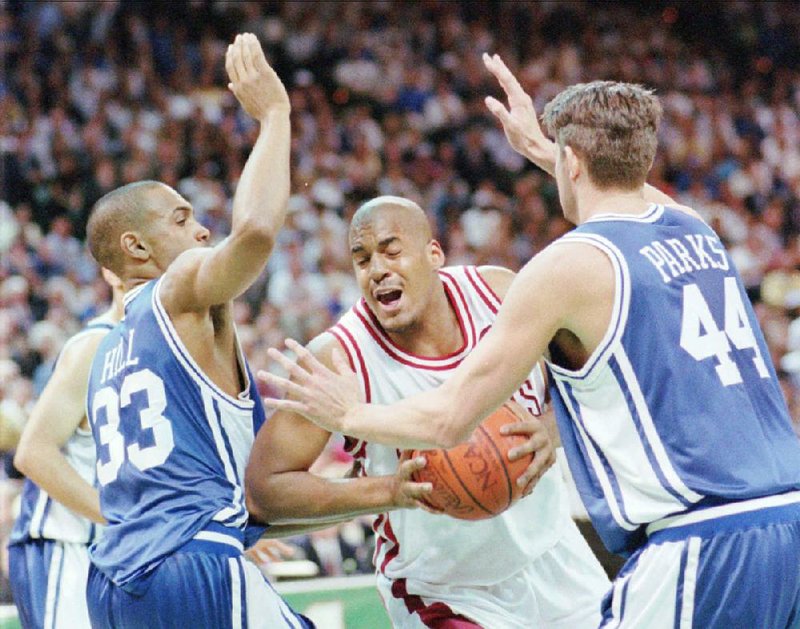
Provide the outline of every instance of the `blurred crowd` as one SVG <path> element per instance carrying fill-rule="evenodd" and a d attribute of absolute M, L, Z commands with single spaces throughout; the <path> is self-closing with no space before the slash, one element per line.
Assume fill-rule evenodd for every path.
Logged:
<path fill-rule="evenodd" d="M 256 130 L 225 87 L 225 48 L 237 32 L 256 32 L 289 90 L 293 108 L 293 189 L 287 222 L 265 274 L 237 304 L 236 317 L 246 353 L 255 369 L 269 367 L 265 351 L 290 336 L 305 342 L 326 328 L 357 298 L 346 241 L 348 219 L 363 200 L 382 193 L 410 197 L 426 209 L 451 263 L 498 264 L 517 269 L 533 254 L 572 227 L 560 216 L 555 183 L 512 151 L 482 101 L 498 89 L 479 59 L 483 51 L 499 52 L 534 98 L 538 110 L 565 85 L 600 78 L 640 82 L 656 89 L 665 108 L 660 147 L 650 182 L 703 213 L 729 247 L 759 313 L 792 413 L 800 423 L 800 33 L 800 4 L 784 2 L 670 3 L 511 2 L 379 1 L 371 2 L 240 2 L 217 0 L 158 2 L 35 2 L 3 0 L 0 11 L 0 255 L 0 451 L 9 452 L 64 340 L 105 306 L 110 295 L 83 243 L 88 212 L 98 197 L 124 183 L 153 178 L 175 187 L 192 203 L 199 218 L 219 237 L 228 233 L 231 198 Z"/>

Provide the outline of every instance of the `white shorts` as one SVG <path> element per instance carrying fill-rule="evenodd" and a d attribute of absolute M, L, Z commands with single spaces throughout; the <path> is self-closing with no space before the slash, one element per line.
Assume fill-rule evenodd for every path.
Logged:
<path fill-rule="evenodd" d="M 426 618 L 442 618 L 442 610 L 449 608 L 453 616 L 462 616 L 487 629 L 597 629 L 601 620 L 601 601 L 611 586 L 607 576 L 575 524 L 569 520 L 561 539 L 550 549 L 531 562 L 529 566 L 499 583 L 488 587 L 428 584 L 411 578 L 391 580 L 381 574 L 377 574 L 377 585 L 395 629 L 422 629 L 428 626 Z"/>

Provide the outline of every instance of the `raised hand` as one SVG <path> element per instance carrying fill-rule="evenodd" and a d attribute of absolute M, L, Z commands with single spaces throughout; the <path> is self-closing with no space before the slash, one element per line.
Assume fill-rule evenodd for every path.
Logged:
<path fill-rule="evenodd" d="M 260 370 L 257 375 L 259 379 L 275 387 L 289 397 L 285 399 L 265 398 L 264 403 L 267 407 L 299 413 L 311 421 L 332 432 L 342 432 L 342 420 L 351 410 L 364 401 L 360 384 L 356 375 L 350 368 L 341 350 L 334 350 L 332 358 L 336 371 L 330 370 L 316 358 L 313 354 L 299 343 L 291 339 L 286 339 L 286 345 L 297 357 L 294 362 L 276 349 L 270 348 L 267 353 L 286 370 L 290 378 L 285 378 Z"/>
<path fill-rule="evenodd" d="M 506 434 L 528 435 L 528 440 L 525 444 L 512 448 L 508 454 L 509 460 L 513 461 L 533 453 L 533 460 L 525 472 L 517 478 L 517 485 L 525 488 L 523 493 L 526 497 L 532 492 L 536 484 L 543 474 L 552 467 L 556 460 L 554 447 L 545 423 L 541 419 L 532 416 L 515 403 L 509 405 L 521 420 L 517 423 L 504 425 L 501 429 L 501 433 Z"/>
<path fill-rule="evenodd" d="M 483 61 L 486 67 L 497 79 L 504 91 L 508 100 L 508 110 L 500 101 L 488 95 L 484 100 L 488 108 L 502 124 L 504 132 L 512 148 L 550 174 L 554 175 L 555 167 L 556 145 L 543 134 L 531 96 L 525 92 L 516 78 L 497 54 L 491 55 L 483 53 Z"/>
<path fill-rule="evenodd" d="M 256 36 L 250 33 L 237 35 L 233 43 L 227 48 L 225 65 L 230 80 L 228 86 L 248 114 L 258 121 L 263 121 L 269 112 L 278 109 L 290 109 L 289 97 L 281 80 L 267 62 L 264 53 Z"/>

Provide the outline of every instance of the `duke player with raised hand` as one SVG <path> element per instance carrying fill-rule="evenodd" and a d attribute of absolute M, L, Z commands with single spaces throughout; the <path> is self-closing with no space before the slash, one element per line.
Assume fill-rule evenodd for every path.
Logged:
<path fill-rule="evenodd" d="M 305 627 L 310 625 L 284 603 L 255 566 L 241 557 L 248 517 L 242 489 L 244 467 L 254 436 L 265 417 L 239 344 L 231 312 L 231 300 L 242 293 L 262 271 L 285 216 L 289 190 L 290 104 L 282 82 L 268 64 L 254 34 L 238 35 L 225 56 L 230 88 L 246 112 L 260 124 L 260 131 L 244 168 L 234 197 L 231 234 L 216 246 L 208 246 L 209 232 L 195 220 L 191 205 L 168 185 L 146 181 L 127 185 L 102 197 L 93 208 L 86 233 L 93 256 L 120 277 L 126 289 L 123 320 L 101 343 L 90 373 L 87 406 L 97 449 L 101 512 L 108 523 L 102 538 L 92 548 L 87 596 L 92 627 L 136 628 L 211 627 L 218 629 L 246 627 Z"/>
<path fill-rule="evenodd" d="M 545 107 L 544 122 L 555 143 L 541 133 L 531 99 L 497 56 L 483 59 L 507 93 L 510 110 L 494 99 L 486 99 L 516 149 L 555 176 L 564 215 L 579 227 L 530 260 L 511 285 L 492 329 L 441 387 L 388 406 L 364 404 L 357 377 L 340 360 L 334 373 L 297 345 L 300 365 L 289 366 L 294 382 L 272 376 L 270 380 L 291 392 L 293 400 L 270 400 L 269 405 L 301 413 L 328 428 L 380 443 L 450 445 L 466 439 L 478 422 L 512 393 L 548 347 L 551 388 L 562 442 L 585 506 L 609 550 L 630 555 L 603 604 L 603 627 L 657 628 L 799 627 L 800 619 L 800 448 L 761 332 L 738 275 L 717 235 L 689 208 L 680 207 L 644 183 L 655 154 L 661 109 L 656 96 L 636 85 L 600 81 L 568 87 Z"/>
<path fill-rule="evenodd" d="M 89 321 L 85 328 L 67 341 L 58 356 L 52 374 L 34 407 L 23 431 L 14 459 L 15 466 L 27 477 L 21 494 L 20 509 L 9 543 L 9 573 L 11 589 L 23 628 L 32 629 L 40 627 L 74 629 L 90 627 L 85 595 L 89 564 L 88 546 L 97 539 L 103 522 L 95 480 L 95 447 L 85 413 L 89 368 L 100 342 L 122 317 L 122 286 L 120 280 L 104 268 L 103 277 L 112 288 L 113 303 L 107 312 Z"/>
<path fill-rule="evenodd" d="M 609 586 L 608 579 L 569 515 L 563 482 L 557 468 L 552 468 L 552 449 L 542 417 L 545 383 L 540 366 L 535 365 L 513 398 L 530 414 L 515 429 L 531 437 L 514 458 L 536 449 L 534 461 L 519 481 L 524 486 L 542 476 L 532 493 L 495 518 L 478 521 L 463 521 L 417 508 L 431 486 L 407 480 L 423 462 L 407 459 L 394 447 L 357 439 L 347 443 L 364 474 L 362 478 L 332 481 L 307 472 L 330 438 L 330 432 L 287 410 L 273 414 L 259 433 L 247 468 L 246 489 L 251 513 L 267 522 L 315 521 L 364 513 L 380 513 L 374 525 L 378 540 L 375 561 L 378 587 L 394 627 L 402 628 L 581 629 L 598 625 L 601 601 Z M 353 268 L 364 297 L 331 328 L 308 346 L 325 364 L 332 365 L 332 352 L 343 351 L 357 373 L 361 392 L 369 402 L 388 403 L 437 386 L 447 379 L 489 330 L 514 273 L 501 267 L 443 266 L 445 258 L 439 243 L 433 239 L 425 213 L 417 204 L 403 198 L 382 196 L 363 204 L 354 215 L 349 234 Z"/>

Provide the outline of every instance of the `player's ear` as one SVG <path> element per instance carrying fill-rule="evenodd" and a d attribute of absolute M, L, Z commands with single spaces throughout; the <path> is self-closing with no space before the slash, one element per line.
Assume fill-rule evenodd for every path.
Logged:
<path fill-rule="evenodd" d="M 429 258 L 434 268 L 438 269 L 445 265 L 445 255 L 441 245 L 437 240 L 433 239 L 428 244 L 428 252 Z"/>
<path fill-rule="evenodd" d="M 581 173 L 583 167 L 581 161 L 578 156 L 570 146 L 566 145 L 563 149 L 566 168 L 570 181 L 575 181 Z"/>
<path fill-rule="evenodd" d="M 145 261 L 149 258 L 151 254 L 149 246 L 143 240 L 140 234 L 135 231 L 127 231 L 120 235 L 120 243 L 125 254 L 128 256 L 140 261 Z"/>

